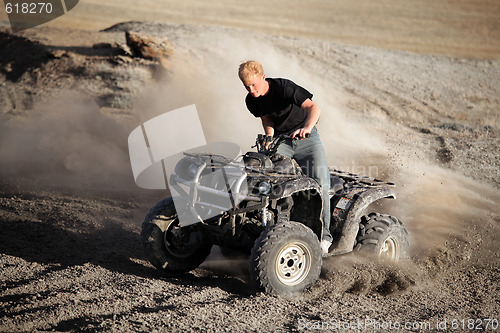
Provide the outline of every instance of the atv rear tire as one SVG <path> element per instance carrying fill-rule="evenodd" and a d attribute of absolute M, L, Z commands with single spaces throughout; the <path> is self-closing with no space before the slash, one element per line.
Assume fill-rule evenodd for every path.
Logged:
<path fill-rule="evenodd" d="M 203 245 L 196 249 L 184 250 L 173 243 L 177 242 L 173 233 L 174 228 L 179 230 L 179 221 L 172 198 L 168 198 L 159 202 L 153 207 L 143 223 L 142 228 L 141 238 L 145 252 L 150 262 L 157 268 L 167 273 L 176 274 L 184 273 L 192 270 L 198 267 L 207 257 L 210 253 L 212 245 Z"/>
<path fill-rule="evenodd" d="M 374 213 L 370 213 L 367 217 L 363 215 L 356 241 L 355 251 L 373 254 L 382 260 L 386 260 L 396 262 L 402 259 L 407 259 L 409 246 L 407 235 L 408 233 L 400 220 L 395 217 L 389 215 Z"/>
<path fill-rule="evenodd" d="M 250 274 L 251 280 L 259 290 L 263 290 L 268 293 L 279 295 L 290 295 L 301 291 L 307 288 L 317 280 L 320 274 L 322 262 L 322 252 L 317 236 L 313 233 L 311 229 L 300 223 L 291 221 L 277 224 L 264 231 L 256 241 L 252 249 L 250 257 Z"/>

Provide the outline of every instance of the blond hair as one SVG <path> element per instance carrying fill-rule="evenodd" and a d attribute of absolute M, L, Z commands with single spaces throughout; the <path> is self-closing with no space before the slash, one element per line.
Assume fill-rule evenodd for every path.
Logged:
<path fill-rule="evenodd" d="M 255 76 L 262 76 L 264 75 L 264 71 L 262 66 L 259 62 L 251 60 L 241 63 L 238 70 L 238 74 L 240 79 L 243 83 L 247 82 L 248 80 Z"/>

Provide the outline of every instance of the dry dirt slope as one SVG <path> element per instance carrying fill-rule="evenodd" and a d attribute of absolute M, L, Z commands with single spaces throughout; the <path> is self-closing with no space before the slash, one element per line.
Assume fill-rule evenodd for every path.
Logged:
<path fill-rule="evenodd" d="M 2 105 L 0 208 L 0 331 L 231 331 L 297 331 L 315 324 L 334 329 L 337 322 L 374 323 L 367 331 L 377 331 L 377 325 L 408 322 L 418 331 L 435 330 L 438 321 L 499 319 L 498 182 L 498 88 L 495 83 L 500 71 L 498 60 L 482 61 L 426 56 L 290 38 L 272 38 L 219 28 L 145 24 L 124 24 L 113 29 L 119 32 L 61 34 L 59 30 L 26 33 L 25 38 L 39 40 L 48 52 L 64 51 L 48 57 L 35 66 L 25 68 L 16 78 L 8 77 L 10 60 L 2 62 L 2 93 L 11 101 Z M 250 141 L 256 132 L 244 126 L 253 119 L 224 114 L 217 105 L 218 95 L 204 85 L 218 72 L 229 104 L 241 108 L 242 88 L 233 84 L 234 73 L 225 74 L 229 63 L 235 65 L 252 53 L 277 73 L 285 73 L 314 88 L 315 96 L 325 110 L 320 128 L 329 147 L 337 147 L 327 153 L 338 166 L 378 166 L 380 174 L 400 183 L 397 205 L 386 204 L 378 209 L 395 211 L 407 224 L 413 240 L 413 262 L 398 266 L 383 266 L 349 256 L 327 259 L 317 285 L 292 300 L 256 293 L 247 287 L 247 259 L 224 261 L 215 249 L 210 260 L 197 270 L 180 277 L 165 277 L 148 265 L 139 243 L 140 220 L 164 193 L 143 191 L 133 185 L 127 163 L 126 138 L 131 128 L 159 111 L 150 100 L 150 110 L 133 101 L 145 93 L 139 89 L 151 83 L 178 97 L 157 102 L 165 109 L 195 100 L 203 122 L 209 113 L 217 122 L 204 122 L 208 139 L 217 138 L 219 126 L 240 133 L 241 141 Z M 180 55 L 166 81 L 153 81 L 152 64 L 118 57 L 119 47 L 96 51 L 93 42 L 123 43 L 123 28 L 172 37 Z M 186 88 L 187 77 L 197 83 Z M 227 45 L 236 45 L 236 51 L 228 52 Z M 55 104 L 46 101 L 64 96 Z M 352 331 L 363 331 L 357 325 Z"/>

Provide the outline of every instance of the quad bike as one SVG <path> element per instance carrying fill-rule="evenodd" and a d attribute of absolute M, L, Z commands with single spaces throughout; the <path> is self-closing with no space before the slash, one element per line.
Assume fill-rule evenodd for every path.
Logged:
<path fill-rule="evenodd" d="M 251 280 L 257 289 L 273 294 L 287 295 L 302 291 L 314 283 L 319 278 L 322 262 L 322 251 L 319 243 L 322 238 L 322 199 L 320 186 L 317 181 L 306 176 L 294 160 L 275 153 L 282 140 L 292 140 L 285 135 L 272 138 L 260 134 L 256 141 L 257 152 L 244 153 L 241 161 L 232 160 L 218 154 L 186 152 L 174 169 L 168 184 L 180 194 L 178 199 L 167 198 L 157 203 L 146 217 L 142 227 L 142 242 L 150 262 L 157 268 L 169 274 L 185 273 L 198 267 L 208 256 L 213 245 L 219 245 L 224 252 L 241 251 L 249 255 Z M 330 230 L 334 240 L 327 256 L 343 254 L 356 251 L 393 261 L 408 257 L 407 231 L 400 220 L 392 216 L 377 213 L 363 214 L 370 204 L 382 198 L 395 198 L 394 184 L 337 170 L 330 170 L 331 186 L 329 193 L 332 213 Z M 180 222 L 187 216 L 195 222 L 186 225 Z M 230 200 L 230 207 L 223 203 Z"/>

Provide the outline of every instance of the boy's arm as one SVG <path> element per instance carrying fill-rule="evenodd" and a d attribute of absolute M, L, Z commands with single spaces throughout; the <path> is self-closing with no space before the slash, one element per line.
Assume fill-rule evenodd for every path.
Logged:
<path fill-rule="evenodd" d="M 265 115 L 260 117 L 261 119 L 265 134 L 272 137 L 273 135 L 274 137 L 274 123 L 272 120 L 272 119 Z"/>
<path fill-rule="evenodd" d="M 293 132 L 291 136 L 293 138 L 297 136 L 300 140 L 306 138 L 306 135 L 310 133 L 313 128 L 319 120 L 321 111 L 318 105 L 310 99 L 307 99 L 302 103 L 301 108 L 307 111 L 307 116 L 303 127 Z"/>

